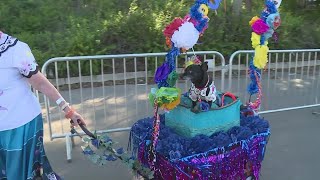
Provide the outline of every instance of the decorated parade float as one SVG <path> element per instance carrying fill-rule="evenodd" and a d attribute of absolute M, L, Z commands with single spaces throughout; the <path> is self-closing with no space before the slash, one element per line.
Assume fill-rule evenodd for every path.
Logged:
<path fill-rule="evenodd" d="M 219 6 L 221 0 L 210 1 L 206 0 L 196 0 L 189 12 L 184 18 L 176 18 L 165 28 L 164 32 L 166 43 L 170 48 L 162 65 L 157 69 L 154 80 L 157 86 L 151 90 L 149 97 L 150 103 L 154 110 L 154 116 L 137 121 L 132 127 L 130 134 L 129 144 L 132 151 L 130 155 L 124 152 L 123 148 L 113 149 L 113 141 L 106 135 L 96 135 L 86 131 L 89 137 L 83 139 L 87 143 L 83 148 L 84 153 L 95 163 L 102 165 L 109 161 L 113 161 L 119 159 L 128 164 L 130 168 L 146 179 L 161 179 L 165 180 L 178 179 L 245 179 L 249 178 L 258 179 L 270 132 L 269 123 L 258 115 L 262 94 L 261 78 L 260 73 L 266 65 L 268 58 L 268 39 L 272 37 L 277 38 L 275 31 L 280 26 L 280 16 L 278 12 L 281 0 L 266 0 L 264 9 L 260 17 L 255 16 L 249 23 L 252 28 L 252 46 L 256 51 L 251 60 L 248 72 L 250 76 L 251 82 L 248 86 L 248 94 L 256 97 L 256 101 L 243 104 L 237 96 L 229 92 L 220 92 L 219 87 L 215 87 L 214 81 L 207 73 L 208 65 L 195 55 L 190 56 L 186 62 L 183 74 L 177 74 L 175 65 L 177 56 L 189 50 L 193 51 L 193 47 L 197 44 L 199 37 L 203 35 L 208 26 L 208 16 L 209 9 L 216 10 Z M 186 78 L 193 82 L 188 92 L 182 92 L 179 88 L 175 87 L 178 77 Z M 103 149 L 103 154 L 99 155 L 94 149 Z"/>

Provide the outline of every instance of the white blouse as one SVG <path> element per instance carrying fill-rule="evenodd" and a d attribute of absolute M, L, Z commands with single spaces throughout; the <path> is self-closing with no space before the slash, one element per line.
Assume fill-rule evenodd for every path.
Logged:
<path fill-rule="evenodd" d="M 15 38 L 1 32 L 0 33 L 0 102 L 0 131 L 12 129 L 19 127 L 29 122 L 41 113 L 40 105 L 37 99 L 32 91 L 27 79 L 38 72 L 38 66 L 32 53 L 28 45 L 20 41 Z"/>

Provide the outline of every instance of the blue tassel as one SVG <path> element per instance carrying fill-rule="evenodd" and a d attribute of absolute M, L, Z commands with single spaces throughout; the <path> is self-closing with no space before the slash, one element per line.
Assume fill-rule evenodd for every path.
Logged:
<path fill-rule="evenodd" d="M 248 87 L 247 90 L 251 96 L 252 95 L 258 93 L 259 88 L 257 82 L 255 75 L 255 71 L 258 75 L 258 76 L 260 80 L 260 76 L 261 70 L 257 69 L 254 65 L 253 63 L 253 59 L 250 60 L 249 69 L 249 76 L 251 80 L 251 82 Z"/>

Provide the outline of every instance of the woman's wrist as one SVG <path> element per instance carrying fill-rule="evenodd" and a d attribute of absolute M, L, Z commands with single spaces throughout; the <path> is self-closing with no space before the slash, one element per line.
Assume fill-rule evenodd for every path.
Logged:
<path fill-rule="evenodd" d="M 59 106 L 61 110 L 65 113 L 66 113 L 71 110 L 71 108 L 69 104 L 69 102 L 68 104 L 65 100 L 64 102 L 62 102 Z"/>
<path fill-rule="evenodd" d="M 71 119 L 73 116 L 75 112 L 75 110 L 71 107 L 70 107 L 69 103 L 67 103 L 62 97 L 60 98 L 56 101 L 57 104 L 65 114 L 65 116 L 67 119 Z"/>
<path fill-rule="evenodd" d="M 67 107 L 69 108 L 66 108 L 65 112 L 64 110 L 65 114 L 65 118 L 70 119 L 72 118 L 75 112 L 75 110 L 71 107 Z"/>
<path fill-rule="evenodd" d="M 63 97 L 60 97 L 60 98 L 56 100 L 56 104 L 61 107 L 61 105 L 62 105 L 67 102 L 65 100 Z"/>
<path fill-rule="evenodd" d="M 64 102 L 60 107 L 62 111 L 67 112 L 70 108 L 69 104 L 70 103 Z"/>

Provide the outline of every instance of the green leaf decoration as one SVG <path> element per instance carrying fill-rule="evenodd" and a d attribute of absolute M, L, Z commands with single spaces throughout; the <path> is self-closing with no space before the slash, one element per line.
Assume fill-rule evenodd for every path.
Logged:
<path fill-rule="evenodd" d="M 98 164 L 100 161 L 101 157 L 99 155 L 95 154 L 91 155 L 88 155 L 88 157 L 94 164 Z"/>
<path fill-rule="evenodd" d="M 91 142 L 91 138 L 90 138 L 86 136 L 82 138 L 82 141 L 86 143 L 87 143 Z"/>
<path fill-rule="evenodd" d="M 177 75 L 176 71 L 172 71 L 169 75 L 167 81 L 167 82 L 169 85 L 169 87 L 174 87 L 178 78 L 178 73 Z"/>
<path fill-rule="evenodd" d="M 95 135 L 97 139 L 92 139 L 88 137 L 84 137 L 82 140 L 87 145 L 81 146 L 81 147 L 84 153 L 88 158 L 90 161 L 99 166 L 103 166 L 109 162 L 116 160 L 120 160 L 121 161 L 125 164 L 131 169 L 133 174 L 141 175 L 142 176 L 148 179 L 152 179 L 154 175 L 154 172 L 150 169 L 143 166 L 139 161 L 132 159 L 130 155 L 126 154 L 128 153 L 123 150 L 123 148 L 113 148 L 113 147 L 116 143 L 111 140 L 107 134 L 104 134 L 99 136 Z M 89 144 L 91 141 L 95 141 L 95 143 L 98 139 L 100 146 L 96 149 L 96 152 L 94 151 L 93 150 Z"/>
<path fill-rule="evenodd" d="M 81 147 L 83 151 L 84 152 L 88 152 L 92 151 L 91 147 L 88 145 L 84 146 L 81 146 Z"/>

